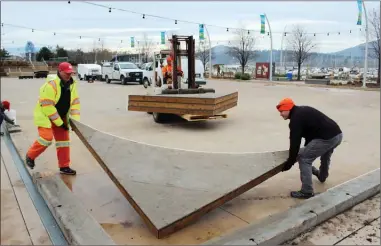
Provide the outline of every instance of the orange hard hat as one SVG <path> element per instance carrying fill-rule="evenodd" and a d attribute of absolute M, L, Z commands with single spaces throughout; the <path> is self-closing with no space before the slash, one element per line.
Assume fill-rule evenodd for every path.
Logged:
<path fill-rule="evenodd" d="M 285 98 L 281 100 L 276 107 L 280 112 L 283 111 L 288 111 L 292 109 L 295 105 L 294 101 L 290 98 Z"/>

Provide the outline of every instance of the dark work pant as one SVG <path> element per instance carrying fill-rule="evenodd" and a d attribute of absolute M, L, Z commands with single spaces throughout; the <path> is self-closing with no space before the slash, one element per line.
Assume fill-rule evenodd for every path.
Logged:
<path fill-rule="evenodd" d="M 332 138 L 327 140 L 319 139 L 315 139 L 310 142 L 303 148 L 301 148 L 298 155 L 298 159 L 300 171 L 300 176 L 302 184 L 301 191 L 310 193 L 313 192 L 312 177 L 312 163 L 320 156 L 321 164 L 319 169 L 320 171 L 320 177 L 324 178 L 328 177 L 329 168 L 330 164 L 331 157 L 333 153 L 335 148 L 339 146 L 342 141 L 343 135 L 342 133 Z"/>

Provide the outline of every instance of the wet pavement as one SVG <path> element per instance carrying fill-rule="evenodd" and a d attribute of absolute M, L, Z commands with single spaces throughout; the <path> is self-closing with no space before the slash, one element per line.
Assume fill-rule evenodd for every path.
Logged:
<path fill-rule="evenodd" d="M 106 84 L 102 82 L 91 84 L 80 82 L 79 92 L 81 97 L 82 111 L 81 122 L 105 132 L 138 141 L 171 148 L 218 152 L 258 152 L 282 150 L 288 149 L 288 121 L 283 121 L 274 107 L 281 98 L 291 96 L 297 103 L 314 106 L 326 113 L 339 123 L 344 133 L 343 144 L 333 153 L 332 166 L 328 180 L 323 185 L 314 179 L 315 192 L 323 192 L 327 189 L 379 167 L 380 159 L 379 153 L 380 145 L 380 96 L 379 92 L 315 88 L 275 85 L 270 87 L 260 83 L 233 83 L 225 81 L 211 81 L 209 86 L 223 92 L 239 91 L 238 106 L 228 111 L 228 118 L 223 120 L 197 123 L 178 122 L 170 124 L 155 124 L 150 114 L 126 111 L 128 94 L 145 93 L 143 86 L 137 85 Z M 243 227 L 262 218 L 285 210 L 302 201 L 289 198 L 289 191 L 300 188 L 299 173 L 297 163 L 289 172 L 281 173 L 208 214 L 195 223 L 165 239 L 156 239 L 148 230 L 138 215 L 112 182 L 86 148 L 73 132 L 71 154 L 73 162 L 72 167 L 78 171 L 77 177 L 64 177 L 64 181 L 95 218 L 118 244 L 198 244 Z M 38 88 L 43 83 L 42 79 L 27 80 L 9 79 L 2 79 L 2 98 L 11 101 L 11 106 L 17 110 L 17 119 L 31 144 L 37 136 L 37 131 L 33 123 L 33 109 L 38 96 Z M 43 154 L 48 163 L 37 163 L 37 169 L 58 172 L 55 149 L 51 147 Z M 29 90 L 24 90 L 26 82 Z M 316 160 L 315 165 L 320 165 Z"/>

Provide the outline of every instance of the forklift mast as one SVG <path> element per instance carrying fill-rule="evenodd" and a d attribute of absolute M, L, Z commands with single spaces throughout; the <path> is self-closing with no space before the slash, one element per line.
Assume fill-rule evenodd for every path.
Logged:
<path fill-rule="evenodd" d="M 172 78 L 174 89 L 179 89 L 180 85 L 178 80 L 178 76 L 177 67 L 181 65 L 181 57 L 187 57 L 188 63 L 188 89 L 196 88 L 195 79 L 195 41 L 192 36 L 184 36 L 172 35 L 171 44 L 171 51 L 173 59 L 172 74 Z M 181 42 L 185 42 L 185 50 L 181 50 Z"/>

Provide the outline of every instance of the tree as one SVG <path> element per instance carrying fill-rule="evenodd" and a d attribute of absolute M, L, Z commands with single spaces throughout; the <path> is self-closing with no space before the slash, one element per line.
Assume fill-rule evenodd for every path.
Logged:
<path fill-rule="evenodd" d="M 376 39 L 374 40 L 376 41 L 370 42 L 371 53 L 370 51 L 370 57 L 378 60 L 378 78 L 377 82 L 380 83 L 380 70 L 381 55 L 380 51 L 381 47 L 380 32 L 380 12 L 376 11 L 376 9 L 373 9 L 372 13 L 370 13 L 370 20 L 369 18 L 370 26 L 370 32 L 369 32 L 372 39 Z M 381 7 L 381 1 L 380 3 L 380 9 Z"/>
<path fill-rule="evenodd" d="M 209 60 L 209 49 L 206 49 L 206 45 L 205 40 L 204 42 L 200 42 L 197 50 L 196 57 L 196 58 L 200 59 L 203 65 L 204 69 L 204 71 L 206 71 L 206 67 L 207 63 Z"/>
<path fill-rule="evenodd" d="M 68 54 L 67 50 L 64 49 L 64 48 L 57 45 L 56 50 L 56 56 L 59 57 L 68 57 Z"/>
<path fill-rule="evenodd" d="M 37 54 L 37 58 L 36 56 L 37 61 L 43 61 L 41 60 L 49 61 L 49 59 L 54 57 L 54 55 L 49 48 L 48 48 L 44 46 L 44 48 L 43 46 Z"/>
<path fill-rule="evenodd" d="M 244 74 L 246 65 L 249 63 L 247 62 L 254 60 L 256 56 L 254 49 L 255 45 L 255 40 L 256 42 L 254 35 L 249 32 L 248 32 L 243 29 L 238 29 L 240 30 L 235 31 L 235 38 L 231 43 L 232 46 L 228 52 L 229 55 L 238 60 L 242 68 L 241 72 Z"/>
<path fill-rule="evenodd" d="M 292 59 L 296 62 L 298 67 L 298 71 L 297 80 L 300 80 L 300 70 L 301 66 L 306 59 L 311 55 L 311 52 L 316 46 L 313 42 L 310 36 L 308 36 L 305 30 L 300 26 L 295 26 L 288 40 L 289 45 L 292 52 Z"/>
<path fill-rule="evenodd" d="M 148 37 L 146 33 L 144 33 L 143 36 L 143 40 L 139 42 L 139 53 L 142 55 L 141 59 L 142 63 L 146 63 L 149 62 L 151 56 L 153 45 L 153 41 L 148 39 Z"/>
<path fill-rule="evenodd" d="M 10 57 L 10 55 L 8 51 L 4 48 L 3 47 L 0 51 L 0 56 L 1 58 L 5 58 Z"/>

